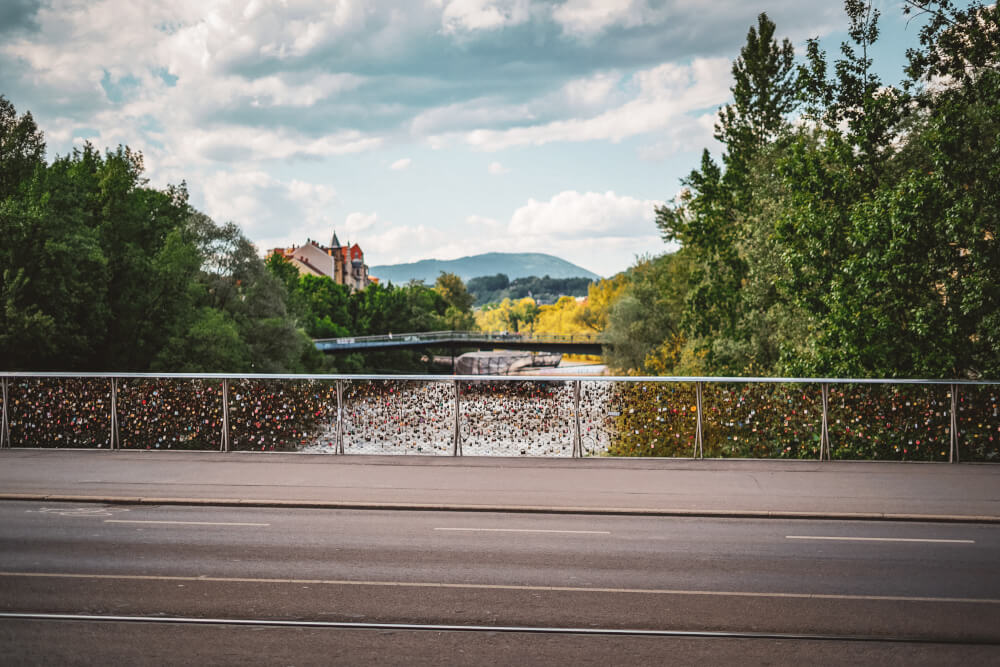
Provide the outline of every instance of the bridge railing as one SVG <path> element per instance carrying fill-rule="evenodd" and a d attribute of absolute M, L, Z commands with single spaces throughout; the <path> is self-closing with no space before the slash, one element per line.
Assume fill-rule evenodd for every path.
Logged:
<path fill-rule="evenodd" d="M 598 334 L 543 334 L 519 332 L 485 332 L 463 331 L 436 331 L 432 332 L 407 333 L 315 339 L 314 343 L 330 346 L 343 345 L 354 345 L 366 343 L 423 342 L 427 343 L 465 341 L 486 341 L 500 344 L 507 342 L 564 343 L 598 343 L 602 340 Z"/>
<path fill-rule="evenodd" d="M 324 453 L 531 456 L 608 456 L 959 461 L 1000 461 L 1000 382 L 813 378 L 665 377 L 479 376 L 143 374 L 0 373 L 3 402 L 0 447 L 309 452 Z"/>

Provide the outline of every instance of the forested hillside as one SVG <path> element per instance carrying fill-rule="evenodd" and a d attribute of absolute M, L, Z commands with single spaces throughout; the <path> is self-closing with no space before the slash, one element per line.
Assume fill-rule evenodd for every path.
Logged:
<path fill-rule="evenodd" d="M 403 284 L 413 280 L 431 283 L 443 272 L 458 275 L 464 282 L 477 277 L 501 273 L 513 279 L 535 276 L 549 276 L 553 278 L 585 277 L 595 281 L 599 276 L 588 270 L 555 256 L 543 253 L 506 253 L 492 252 L 450 260 L 429 259 L 403 264 L 374 266 L 369 270 L 382 281 Z"/>
<path fill-rule="evenodd" d="M 581 277 L 567 278 L 552 278 L 547 275 L 542 277 L 532 276 L 511 280 L 503 273 L 492 276 L 483 276 L 470 279 L 467 283 L 468 291 L 475 296 L 475 306 L 481 306 L 490 303 L 497 303 L 505 299 L 520 299 L 531 296 L 538 304 L 552 305 L 562 296 L 582 297 L 587 295 L 588 286 L 593 282 L 590 278 Z"/>

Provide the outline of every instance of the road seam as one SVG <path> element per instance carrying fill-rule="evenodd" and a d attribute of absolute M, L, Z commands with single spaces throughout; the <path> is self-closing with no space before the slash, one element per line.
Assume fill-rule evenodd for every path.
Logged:
<path fill-rule="evenodd" d="M 352 501 L 290 500 L 223 498 L 146 497 L 142 496 L 106 496 L 63 494 L 0 493 L 0 501 L 25 501 L 144 505 L 165 505 L 363 510 L 483 512 L 542 514 L 685 517 L 704 518 L 797 519 L 817 520 L 923 522 L 946 523 L 1000 523 L 1000 516 L 871 512 L 845 512 L 746 510 L 575 507 L 571 506 L 479 505 L 448 503 L 407 503 Z"/>
<path fill-rule="evenodd" d="M 883 602 L 905 602 L 1000 605 L 1000 599 L 984 598 L 813 593 L 699 590 L 562 586 L 551 586 L 520 584 L 493 584 L 471 583 L 320 579 L 231 577 L 208 576 L 111 574 L 95 574 L 48 572 L 24 572 L 0 571 L 0 577 L 15 578 L 38 578 L 148 581 L 171 581 L 223 583 L 317 585 L 398 588 L 497 590 L 549 592 L 693 596 L 828 600 Z"/>

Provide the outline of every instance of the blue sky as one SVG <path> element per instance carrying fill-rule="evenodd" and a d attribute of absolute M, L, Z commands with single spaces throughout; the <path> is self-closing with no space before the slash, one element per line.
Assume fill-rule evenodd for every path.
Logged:
<path fill-rule="evenodd" d="M 89 140 L 101 148 L 125 144 L 142 151 L 152 185 L 187 181 L 193 204 L 221 222 L 235 220 L 261 249 L 332 236 L 362 244 L 369 265 L 454 257 L 489 251 L 550 252 L 605 276 L 624 270 L 638 256 L 665 251 L 653 221 L 653 207 L 675 196 L 703 147 L 719 150 L 711 136 L 716 110 L 729 99 L 730 67 L 758 13 L 765 10 L 801 53 L 805 38 L 818 36 L 833 57 L 847 25 L 840 1 L 777 0 L 770 2 L 674 0 L 171 0 L 4 0 L 0 13 L 0 90 L 21 112 L 30 110 L 46 134 L 50 158 Z M 876 65 L 888 84 L 900 80 L 905 48 L 916 43 L 918 22 L 907 25 L 896 2 L 884 1 Z"/>

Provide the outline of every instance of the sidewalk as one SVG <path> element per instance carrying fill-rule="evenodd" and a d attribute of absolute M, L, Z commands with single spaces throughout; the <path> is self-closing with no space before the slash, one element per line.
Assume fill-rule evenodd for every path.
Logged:
<path fill-rule="evenodd" d="M 1000 465 L 851 462 L 640 459 L 542 459 L 358 456 L 185 452 L 17 450 L 0 450 L 0 500 L 23 500 L 163 504 L 200 504 L 345 508 L 634 514 L 702 516 L 971 521 L 1000 522 Z"/>

